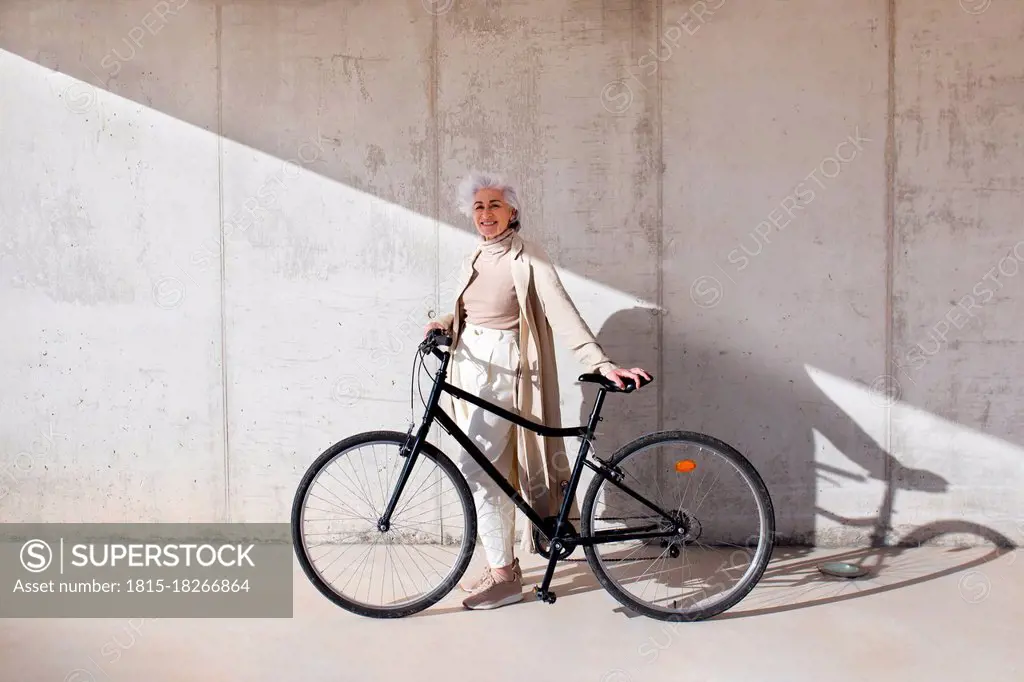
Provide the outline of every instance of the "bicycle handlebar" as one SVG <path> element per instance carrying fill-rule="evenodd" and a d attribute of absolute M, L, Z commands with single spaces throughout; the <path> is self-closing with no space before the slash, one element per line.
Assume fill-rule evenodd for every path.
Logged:
<path fill-rule="evenodd" d="M 453 340 L 446 332 L 440 329 L 434 328 L 429 331 L 425 338 L 420 344 L 420 350 L 431 353 L 440 357 L 440 355 L 437 351 L 437 346 L 450 346 Z"/>
<path fill-rule="evenodd" d="M 586 373 L 579 376 L 579 381 L 596 383 L 614 392 L 630 393 L 652 382 L 654 377 L 648 379 L 640 376 L 638 382 L 628 378 L 622 378 L 624 388 L 619 389 L 612 380 L 600 373 Z M 452 337 L 443 330 L 436 328 L 431 328 L 419 346 L 419 350 L 424 353 L 430 353 L 440 360 L 444 359 L 444 353 L 438 350 L 438 346 L 446 346 L 450 348 L 453 342 Z"/>

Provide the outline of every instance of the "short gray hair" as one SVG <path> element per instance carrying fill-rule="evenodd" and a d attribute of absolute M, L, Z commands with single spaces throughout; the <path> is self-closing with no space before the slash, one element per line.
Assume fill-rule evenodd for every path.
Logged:
<path fill-rule="evenodd" d="M 511 206 L 516 212 L 516 217 L 510 225 L 514 229 L 519 229 L 521 214 L 520 202 L 515 188 L 510 184 L 499 174 L 490 172 L 471 170 L 459 185 L 457 195 L 457 205 L 460 212 L 468 217 L 472 216 L 474 200 L 477 193 L 482 189 L 493 189 L 501 191 L 505 202 Z"/>

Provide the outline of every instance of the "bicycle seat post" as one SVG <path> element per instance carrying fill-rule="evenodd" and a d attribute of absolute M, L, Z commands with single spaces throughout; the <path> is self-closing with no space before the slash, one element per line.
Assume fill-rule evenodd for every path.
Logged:
<path fill-rule="evenodd" d="M 576 462 L 565 490 L 565 496 L 563 500 L 561 512 L 556 523 L 556 538 L 561 530 L 563 519 L 567 519 L 572 500 L 575 494 L 587 454 L 593 440 L 598 421 L 604 421 L 600 414 L 607 390 L 601 386 L 595 399 L 582 441 Z"/>
<path fill-rule="evenodd" d="M 600 414 L 607 391 L 604 387 L 600 387 L 592 408 L 588 423 L 586 436 L 588 441 L 593 439 L 598 421 L 604 421 Z"/>

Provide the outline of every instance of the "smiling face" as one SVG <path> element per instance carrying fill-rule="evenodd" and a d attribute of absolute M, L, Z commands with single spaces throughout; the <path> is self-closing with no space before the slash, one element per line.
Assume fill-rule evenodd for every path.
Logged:
<path fill-rule="evenodd" d="M 476 194 L 474 199 L 473 214 L 475 226 L 483 238 L 488 239 L 502 234 L 516 214 L 515 210 L 503 200 L 503 191 L 495 189 L 481 189 Z"/>

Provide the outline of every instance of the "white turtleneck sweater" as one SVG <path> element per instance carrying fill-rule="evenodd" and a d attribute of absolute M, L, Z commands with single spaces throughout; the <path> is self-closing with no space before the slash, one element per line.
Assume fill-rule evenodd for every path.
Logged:
<path fill-rule="evenodd" d="M 474 273 L 463 295 L 463 302 L 466 322 L 472 324 L 490 328 L 506 330 L 519 329 L 519 307 L 511 272 L 510 254 L 513 230 L 507 229 L 504 233 L 481 243 L 480 252 L 474 263 Z"/>

